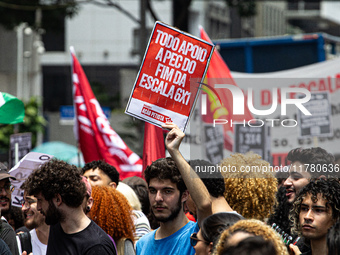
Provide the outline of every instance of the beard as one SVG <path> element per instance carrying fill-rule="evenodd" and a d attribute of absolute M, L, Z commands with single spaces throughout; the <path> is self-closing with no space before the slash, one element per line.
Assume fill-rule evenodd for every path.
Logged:
<path fill-rule="evenodd" d="M 43 216 L 40 212 L 35 212 L 33 218 L 31 218 L 27 219 L 26 216 L 27 217 L 25 213 L 25 216 L 24 224 L 28 229 L 32 229 L 37 228 L 43 224 L 45 220 Z M 38 214 L 40 215 L 37 215 Z"/>
<path fill-rule="evenodd" d="M 49 201 L 49 206 L 47 211 L 45 213 L 44 211 L 45 219 L 45 223 L 48 225 L 54 225 L 63 220 L 64 218 L 64 217 L 60 211 L 60 210 L 56 208 L 52 201 Z"/>
<path fill-rule="evenodd" d="M 24 224 L 28 229 L 32 229 L 36 228 L 40 226 L 42 222 L 38 222 L 35 218 L 30 218 L 32 219 L 26 219 L 24 220 Z"/>
<path fill-rule="evenodd" d="M 4 218 L 8 218 L 6 216 L 10 213 L 11 209 L 11 201 L 6 197 L 0 197 L 0 199 L 6 199 L 4 200 L 8 201 L 8 207 L 7 209 L 1 208 L 1 215 L 4 216 L 6 217 Z"/>
<path fill-rule="evenodd" d="M 24 224 L 26 228 L 30 229 L 31 230 L 38 227 L 40 225 L 34 220 L 25 220 Z"/>
<path fill-rule="evenodd" d="M 153 208 L 151 211 L 156 220 L 163 223 L 171 221 L 175 219 L 179 214 L 182 209 L 181 195 L 180 197 L 177 204 L 175 208 L 170 209 L 170 215 L 168 216 L 156 216 L 153 211 Z"/>

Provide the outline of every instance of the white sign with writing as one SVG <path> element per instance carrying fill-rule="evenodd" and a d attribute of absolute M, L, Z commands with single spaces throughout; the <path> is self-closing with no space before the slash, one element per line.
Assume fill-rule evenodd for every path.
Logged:
<path fill-rule="evenodd" d="M 12 180 L 11 183 L 14 187 L 14 191 L 12 193 L 12 206 L 21 207 L 21 201 L 23 198 L 23 190 L 20 189 L 21 186 L 27 178 L 32 172 L 34 170 L 38 168 L 43 164 L 47 162 L 54 157 L 51 155 L 35 152 L 30 152 L 23 157 L 8 173 L 13 176 L 17 179 L 16 180 Z"/>

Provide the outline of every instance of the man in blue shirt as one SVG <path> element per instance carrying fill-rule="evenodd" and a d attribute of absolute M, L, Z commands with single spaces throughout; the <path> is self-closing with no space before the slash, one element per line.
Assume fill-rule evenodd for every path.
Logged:
<path fill-rule="evenodd" d="M 160 255 L 176 254 L 187 255 L 195 254 L 195 250 L 190 245 L 190 235 L 199 230 L 199 225 L 205 217 L 211 215 L 211 201 L 209 193 L 205 186 L 201 180 L 179 152 L 179 146 L 184 137 L 184 133 L 173 123 L 166 123 L 162 128 L 171 129 L 166 138 L 165 144 L 172 158 L 162 158 L 155 161 L 143 171 L 148 185 L 151 210 L 156 219 L 160 222 L 160 227 L 144 236 L 137 242 L 136 249 L 137 255 L 155 254 Z M 189 222 L 184 212 L 183 207 L 184 202 L 188 199 L 189 191 L 197 209 L 197 223 Z"/>

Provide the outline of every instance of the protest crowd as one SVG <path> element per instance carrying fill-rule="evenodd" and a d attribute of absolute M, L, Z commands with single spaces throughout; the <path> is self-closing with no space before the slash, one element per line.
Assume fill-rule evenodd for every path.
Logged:
<path fill-rule="evenodd" d="M 90 162 L 80 169 L 59 159 L 52 159 L 42 164 L 27 176 L 20 188 L 24 191 L 20 209 L 11 205 L 11 194 L 14 187 L 10 184 L 17 179 L 10 175 L 4 164 L 0 164 L 1 209 L 0 254 L 100 254 L 139 255 L 158 254 L 204 255 L 251 254 L 274 255 L 295 254 L 330 255 L 339 254 L 340 184 L 336 177 L 303 170 L 303 164 L 320 164 L 335 165 L 334 155 L 319 147 L 293 149 L 289 152 L 288 159 L 291 164 L 282 186 L 274 172 L 253 173 L 240 171 L 241 167 L 252 166 L 267 167 L 269 163 L 265 161 L 258 155 L 250 152 L 246 154 L 236 153 L 222 160 L 220 165 L 233 165 L 239 170 L 234 173 L 210 173 L 194 170 L 196 166 L 205 167 L 213 164 L 205 160 L 197 159 L 186 161 L 180 152 L 180 146 L 185 134 L 173 123 L 167 122 L 162 128 L 169 130 L 165 139 L 165 145 L 171 157 L 161 158 L 154 161 L 143 170 L 143 178 L 131 177 L 121 180 L 120 175 L 116 168 L 102 160 Z"/>
<path fill-rule="evenodd" d="M 145 121 L 143 160 L 131 150 L 111 127 L 93 93 L 73 49 L 71 50 L 75 119 L 75 131 L 77 142 L 86 162 L 84 166 L 78 167 L 55 157 L 42 154 L 28 173 L 21 169 L 31 152 L 10 169 L 0 161 L 0 255 L 198 255 L 340 255 L 340 184 L 338 176 L 340 170 L 333 154 L 320 147 L 292 148 L 287 155 L 288 167 L 276 168 L 252 150 L 242 153 L 234 153 L 222 159 L 217 165 L 201 158 L 185 158 L 181 152 L 187 126 L 209 65 L 215 67 L 222 64 L 211 42 L 196 39 L 156 21 L 155 37 L 151 37 L 149 51 L 139 73 L 125 113 Z M 225 117 L 229 114 L 225 104 L 229 100 L 220 93 L 212 93 L 211 86 L 204 84 L 210 102 L 219 118 Z M 249 124 L 253 117 L 248 108 L 242 114 Z M 199 85 L 190 87 L 190 78 L 200 77 Z M 225 125 L 222 136 L 232 131 Z M 151 153 L 148 149 L 157 147 L 158 154 Z M 310 94 L 307 89 L 299 88 L 303 93 Z M 165 148 L 170 156 L 165 158 Z M 23 112 L 19 119 L 23 123 Z M 232 91 L 235 86 L 228 85 Z"/>

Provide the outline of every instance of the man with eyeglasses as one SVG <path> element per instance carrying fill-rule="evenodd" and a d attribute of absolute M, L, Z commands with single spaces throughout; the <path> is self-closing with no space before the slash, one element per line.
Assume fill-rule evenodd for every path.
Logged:
<path fill-rule="evenodd" d="M 26 251 L 28 255 L 31 251 L 35 255 L 45 255 L 46 253 L 50 227 L 45 222 L 45 216 L 37 210 L 37 198 L 27 193 L 26 183 L 23 183 L 20 189 L 24 190 L 24 194 L 22 202 L 22 211 L 24 215 L 24 223 L 26 227 L 30 230 L 29 234 L 22 233 L 17 236 L 18 249 L 20 254 L 24 251 Z M 27 239 L 27 242 L 23 241 Z"/>
<path fill-rule="evenodd" d="M 11 184 L 10 179 L 15 180 L 16 180 L 16 178 L 8 174 L 6 166 L 4 164 L 0 163 L 0 199 L 1 221 L 1 225 L 0 238 L 4 240 L 5 242 L 9 247 L 13 255 L 15 255 L 19 254 L 18 252 L 16 240 L 15 236 L 16 236 L 14 231 L 12 227 L 7 223 L 6 217 L 9 212 L 11 208 L 11 194 L 14 188 Z"/>
<path fill-rule="evenodd" d="M 4 164 L 0 163 L 0 203 L 1 215 L 6 218 L 6 216 L 9 212 L 11 208 L 11 194 L 14 188 L 11 184 L 11 183 L 10 179 L 15 180 L 16 180 L 16 178 L 8 174 L 7 169 Z"/>

